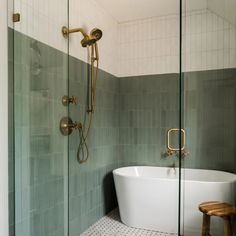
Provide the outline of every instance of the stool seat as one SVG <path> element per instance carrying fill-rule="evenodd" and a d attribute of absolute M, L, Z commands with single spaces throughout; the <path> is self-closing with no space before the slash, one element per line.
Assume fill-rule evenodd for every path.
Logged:
<path fill-rule="evenodd" d="M 232 215 L 236 215 L 236 208 L 230 204 L 228 203 L 216 201 L 207 201 L 209 202 L 204 202 L 199 205 L 199 209 L 203 214 L 202 234 L 202 236 L 209 236 L 210 234 L 210 217 L 212 216 L 216 216 L 221 217 L 224 221 L 224 236 L 231 236 L 232 234 L 231 224 L 230 219 Z"/>
<path fill-rule="evenodd" d="M 199 205 L 199 210 L 204 213 L 210 216 L 217 216 L 222 217 L 227 216 L 231 216 L 236 214 L 236 208 L 230 204 L 222 202 L 216 201 L 210 201 L 208 202 L 204 202 Z"/>

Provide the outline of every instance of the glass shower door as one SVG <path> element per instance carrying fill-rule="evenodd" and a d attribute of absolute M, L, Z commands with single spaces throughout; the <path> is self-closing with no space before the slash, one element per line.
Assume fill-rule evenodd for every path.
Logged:
<path fill-rule="evenodd" d="M 234 183 L 236 170 L 235 145 L 236 140 L 235 123 L 235 115 L 236 57 L 236 6 L 234 1 L 226 0 L 212 0 L 207 2 L 201 1 L 183 1 L 182 16 L 183 41 L 182 48 L 182 63 L 184 94 L 184 98 L 183 127 L 185 127 L 187 134 L 187 145 L 189 154 L 182 162 L 184 176 L 182 189 L 184 218 L 181 223 L 184 235 L 200 235 L 202 224 L 202 213 L 198 210 L 199 203 L 210 201 L 220 201 L 236 205 L 235 187 Z M 219 217 L 212 217 L 211 222 L 211 235 L 223 235 L 223 220 Z M 235 231 L 235 219 L 232 223 Z M 224 188 L 220 185 L 224 181 Z"/>
<path fill-rule="evenodd" d="M 99 43 L 100 67 L 96 93 L 97 97 L 95 109 L 89 136 L 87 140 L 89 155 L 88 161 L 82 164 L 78 162 L 78 149 L 80 141 L 79 132 L 74 132 L 69 138 L 69 235 L 76 235 L 82 233 L 103 216 L 107 214 L 117 206 L 112 170 L 120 167 L 137 166 L 158 166 L 163 172 L 166 179 L 175 179 L 167 188 L 163 187 L 161 198 L 159 191 L 156 198 L 163 199 L 169 203 L 160 202 L 155 204 L 158 213 L 165 211 L 170 213 L 161 216 L 165 232 L 178 233 L 179 189 L 179 145 L 180 111 L 179 98 L 180 94 L 179 47 L 179 1 L 175 1 L 172 7 L 172 14 L 161 12 L 145 19 L 136 8 L 135 3 L 133 8 L 129 7 L 137 15 L 130 22 L 124 19 L 119 24 L 111 19 L 109 10 L 99 7 L 99 1 L 84 1 L 70 1 L 70 22 L 69 26 L 71 29 L 81 27 L 89 34 L 94 27 L 99 27 L 104 33 Z M 81 33 L 70 34 L 69 61 L 69 88 L 70 96 L 78 96 L 78 106 L 70 105 L 69 110 L 70 117 L 74 120 L 84 123 L 87 127 L 90 119 L 87 110 L 87 87 L 90 69 L 87 50 L 80 45 Z M 146 5 L 148 9 L 161 9 L 156 5 L 164 6 L 166 1 L 165 0 Z M 170 133 L 169 145 L 176 150 L 168 150 L 166 137 L 169 129 Z M 121 9 L 127 8 L 125 3 L 119 3 Z M 143 205 L 148 210 L 148 200 Z M 116 69 L 117 63 L 120 68 L 118 75 Z M 116 5 L 118 1 L 111 1 L 111 5 Z"/>
<path fill-rule="evenodd" d="M 15 236 L 68 236 L 68 231 L 68 137 L 62 135 L 59 128 L 60 119 L 68 115 L 68 108 L 62 104 L 62 97 L 68 94 L 68 41 L 62 37 L 61 30 L 62 25 L 68 25 L 68 0 L 62 0 L 58 6 L 56 1 L 30 1 L 30 2 L 14 0 L 14 12 L 20 14 L 20 19 L 15 18 L 14 28 L 9 30 L 13 34 L 14 54 L 13 62 L 14 72 L 14 130 L 15 144 L 14 148 L 15 160 L 14 180 L 15 202 Z M 10 215 L 14 214 L 13 210 Z"/>
<path fill-rule="evenodd" d="M 116 69 L 113 65 L 117 59 L 112 41 L 113 31 L 118 25 L 104 25 L 104 22 L 110 22 L 109 14 L 103 19 L 104 9 L 94 8 L 94 4 L 88 5 L 88 1 L 70 1 L 70 18 L 68 12 L 68 0 L 62 0 L 59 5 L 56 0 L 44 1 L 38 0 L 29 2 L 14 0 L 15 13 L 20 13 L 20 21 L 14 23 L 13 35 L 14 51 L 13 63 L 14 69 L 14 107 L 15 155 L 15 236 L 58 236 L 77 235 L 85 231 L 88 227 L 117 206 L 112 170 L 125 166 L 138 166 L 143 165 L 163 167 L 166 179 L 175 179 L 169 189 L 163 189 L 163 199 L 172 204 L 159 204 L 172 214 L 165 216 L 166 231 L 170 230 L 175 233 L 178 231 L 179 191 L 180 176 L 178 171 L 180 166 L 179 149 L 181 143 L 180 130 L 180 105 L 179 36 L 179 4 L 175 5 L 174 15 L 160 14 L 146 20 L 140 16 L 131 23 L 124 20 L 118 27 L 120 32 L 124 32 L 116 43 L 121 47 L 121 75 L 117 76 Z M 87 92 L 90 69 L 87 50 L 80 45 L 80 36 L 76 35 L 68 40 L 61 36 L 61 26 L 74 27 L 85 27 L 88 34 L 95 26 L 104 30 L 104 36 L 99 43 L 101 66 L 98 80 L 96 109 L 91 127 L 91 132 L 88 138 L 89 158 L 86 163 L 80 164 L 77 159 L 80 140 L 79 132 L 75 131 L 70 137 L 61 135 L 59 127 L 61 118 L 70 116 L 72 120 L 80 122 L 88 126 L 87 105 Z M 64 95 L 77 97 L 79 104 L 68 106 L 67 102 L 61 103 Z M 126 35 L 132 35 L 134 30 L 140 30 L 135 38 L 126 39 Z M 94 10 L 96 14 L 85 15 L 86 8 Z M 128 62 L 125 53 L 128 47 L 130 51 Z M 170 139 L 166 140 L 168 132 Z M 145 34 L 141 30 L 148 30 Z M 142 29 L 139 28 L 141 22 Z"/>

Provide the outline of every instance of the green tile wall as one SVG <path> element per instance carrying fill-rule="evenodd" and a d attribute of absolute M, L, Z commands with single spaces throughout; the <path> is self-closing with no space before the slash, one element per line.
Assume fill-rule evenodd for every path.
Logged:
<path fill-rule="evenodd" d="M 185 167 L 211 169 L 221 170 L 236 173 L 236 127 L 235 123 L 236 117 L 236 69 L 225 69 L 221 70 L 185 73 L 185 125 L 187 132 L 187 144 L 190 154 L 188 158 L 186 158 L 184 163 Z"/>
<path fill-rule="evenodd" d="M 15 217 L 11 209 L 10 217 L 15 220 L 15 236 L 43 236 L 64 235 L 64 231 L 66 226 L 67 198 L 65 194 L 68 190 L 67 175 L 67 148 L 68 139 L 60 134 L 58 127 L 59 121 L 62 116 L 67 113 L 67 109 L 61 103 L 61 96 L 63 92 L 67 94 L 68 84 L 68 77 L 67 73 L 68 63 L 67 55 L 22 34 L 14 31 L 14 60 L 11 61 L 14 66 L 14 85 L 12 86 L 14 93 L 14 128 L 15 145 L 13 150 L 15 157 L 15 168 L 14 172 L 15 186 L 15 199 L 10 200 L 10 205 L 15 207 Z"/>
<path fill-rule="evenodd" d="M 67 220 L 66 215 L 68 206 L 69 218 L 69 235 L 78 235 L 102 216 L 114 208 L 117 204 L 114 185 L 111 171 L 118 167 L 119 135 L 119 80 L 110 74 L 100 70 L 97 85 L 97 103 L 90 135 L 88 141 L 90 156 L 88 162 L 82 165 L 77 162 L 76 154 L 79 143 L 78 132 L 74 132 L 68 139 L 60 134 L 58 125 L 61 117 L 69 114 L 73 120 L 83 121 L 86 113 L 86 97 L 88 65 L 81 61 L 60 52 L 48 46 L 17 32 L 14 32 L 15 56 L 11 63 L 14 67 L 14 84 L 12 94 L 14 90 L 14 101 L 15 149 L 8 147 L 15 152 L 15 193 L 11 190 L 10 199 L 10 214 L 14 236 L 14 217 L 16 222 L 15 226 L 16 236 L 34 235 L 45 236 L 64 235 L 64 225 Z M 68 94 L 69 85 L 69 95 L 75 95 L 79 102 L 77 106 L 71 106 L 69 110 L 61 104 L 61 96 Z M 69 205 L 66 199 L 69 190 Z M 14 212 L 14 194 L 15 196 L 15 217 Z M 66 176 L 69 169 L 69 180 Z"/>
<path fill-rule="evenodd" d="M 113 180 L 111 170 L 118 168 L 119 148 L 119 79 L 103 70 L 99 70 L 99 78 L 97 82 L 97 88 L 96 92 L 97 96 L 96 102 L 96 106 L 91 129 L 88 139 L 89 157 L 87 163 L 79 164 L 76 158 L 79 141 L 79 137 L 78 132 L 74 132 L 69 138 L 69 200 L 70 209 L 69 214 L 70 224 L 70 228 L 69 232 L 70 236 L 77 236 L 81 233 L 101 217 L 111 210 L 117 205 Z M 88 65 L 75 58 L 70 57 L 69 66 L 69 92 L 71 97 L 73 95 L 78 97 L 79 103 L 77 106 L 71 106 L 69 112 L 70 116 L 73 120 L 84 121 L 88 116 L 86 115 L 87 105 L 86 96 L 88 72 Z"/>
<path fill-rule="evenodd" d="M 236 128 L 235 124 L 236 116 L 236 69 L 224 69 L 216 70 L 184 73 L 184 111 L 183 120 L 187 135 L 187 148 L 190 153 L 183 161 L 183 166 L 187 168 L 196 168 L 221 170 L 236 173 Z M 120 79 L 120 158 L 122 165 L 130 165 L 137 164 L 165 166 L 172 165 L 175 159 L 177 165 L 177 158 L 162 158 L 165 151 L 165 136 L 167 129 L 179 126 L 179 95 L 178 90 L 179 82 L 177 74 L 168 74 L 166 75 L 154 75 L 129 77 Z"/>
<path fill-rule="evenodd" d="M 121 165 L 152 165 L 165 166 L 172 165 L 175 161 L 177 165 L 177 158 L 164 158 L 163 156 L 166 150 L 165 145 L 165 134 L 167 129 L 179 126 L 179 112 L 178 99 L 179 95 L 178 91 L 179 81 L 177 74 L 166 74 L 164 75 L 154 75 L 120 78 L 120 134 L 119 138 L 120 148 L 120 153 L 119 160 Z"/>

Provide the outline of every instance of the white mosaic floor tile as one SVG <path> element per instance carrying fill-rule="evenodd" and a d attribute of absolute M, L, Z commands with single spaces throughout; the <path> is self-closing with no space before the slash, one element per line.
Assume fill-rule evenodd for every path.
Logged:
<path fill-rule="evenodd" d="M 115 209 L 115 210 L 111 212 L 107 215 L 103 217 L 90 227 L 83 233 L 79 236 L 177 236 L 174 234 L 170 234 L 161 232 L 146 230 L 134 228 L 129 227 L 122 223 L 121 222 L 118 209 Z"/>

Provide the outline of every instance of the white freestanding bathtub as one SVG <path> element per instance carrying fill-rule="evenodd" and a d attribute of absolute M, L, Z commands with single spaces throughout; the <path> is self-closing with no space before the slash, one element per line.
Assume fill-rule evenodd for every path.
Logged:
<path fill-rule="evenodd" d="M 129 226 L 133 227 L 172 233 L 178 233 L 179 179 L 179 169 L 160 167 L 150 167 L 140 166 L 138 167 L 126 167 L 117 169 L 113 171 L 114 178 L 120 213 L 122 222 Z M 181 198 L 181 234 L 188 236 L 197 236 L 201 235 L 202 213 L 198 211 L 198 206 L 201 202 L 214 200 L 235 203 L 235 193 L 236 175 L 226 172 L 210 170 L 190 169 L 182 169 L 182 178 L 181 183 L 182 187 Z M 214 235 L 223 235 L 223 223 L 221 219 L 212 217 L 211 226 L 211 233 Z"/>

